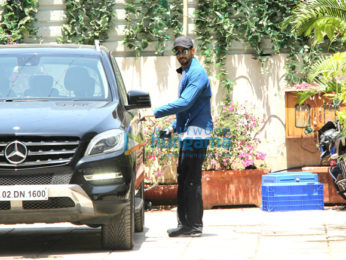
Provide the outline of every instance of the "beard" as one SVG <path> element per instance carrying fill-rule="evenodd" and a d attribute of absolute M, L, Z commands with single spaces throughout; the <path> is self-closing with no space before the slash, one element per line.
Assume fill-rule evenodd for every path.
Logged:
<path fill-rule="evenodd" d="M 185 67 L 190 64 L 190 63 L 192 59 L 192 57 L 180 57 L 178 60 L 181 65 L 181 66 Z"/>

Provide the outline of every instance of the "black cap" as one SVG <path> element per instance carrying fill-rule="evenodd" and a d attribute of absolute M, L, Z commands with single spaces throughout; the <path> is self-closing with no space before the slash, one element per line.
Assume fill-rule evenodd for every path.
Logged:
<path fill-rule="evenodd" d="M 174 50 L 177 47 L 183 47 L 188 49 L 193 48 L 193 42 L 191 38 L 187 36 L 181 36 L 177 38 L 176 38 L 174 42 Z"/>

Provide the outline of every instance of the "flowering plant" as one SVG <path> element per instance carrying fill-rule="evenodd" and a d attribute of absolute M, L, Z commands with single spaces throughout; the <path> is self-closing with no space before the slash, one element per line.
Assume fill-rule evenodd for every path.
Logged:
<path fill-rule="evenodd" d="M 207 157 L 203 166 L 203 170 L 237 170 L 261 167 L 264 167 L 265 154 L 257 150 L 260 140 L 255 136 L 260 127 L 261 121 L 259 117 L 255 115 L 255 108 L 256 107 L 242 104 L 236 104 L 229 101 L 225 101 L 219 107 L 218 116 L 214 121 L 214 128 L 210 144 L 208 145 Z M 230 145 L 219 145 L 215 143 L 216 140 L 220 144 L 220 140 L 223 140 L 223 144 L 227 141 L 229 141 Z"/>
<path fill-rule="evenodd" d="M 203 165 L 203 170 L 237 170 L 261 167 L 264 167 L 265 154 L 257 150 L 260 141 L 256 134 L 260 127 L 261 121 L 259 117 L 255 115 L 255 108 L 248 105 L 240 104 L 236 104 L 226 101 L 219 107 L 218 115 L 214 121 L 214 128 L 211 135 L 207 152 L 207 156 Z M 146 142 L 147 141 L 145 157 L 146 177 L 146 181 L 152 183 L 176 183 L 176 168 L 178 159 L 179 145 L 179 139 L 176 133 L 169 138 L 160 138 L 160 132 L 170 126 L 174 119 L 174 115 L 158 119 L 145 121 L 143 127 L 143 131 Z"/>
<path fill-rule="evenodd" d="M 160 138 L 160 131 L 161 131 L 169 127 L 174 120 L 176 116 L 169 116 L 162 118 L 153 120 L 147 119 L 143 124 L 143 131 L 144 137 L 147 143 L 145 150 L 145 162 L 146 174 L 145 181 L 149 183 L 177 183 L 176 171 L 179 148 L 179 144 L 175 141 L 179 139 L 176 133 L 172 134 L 171 138 Z"/>

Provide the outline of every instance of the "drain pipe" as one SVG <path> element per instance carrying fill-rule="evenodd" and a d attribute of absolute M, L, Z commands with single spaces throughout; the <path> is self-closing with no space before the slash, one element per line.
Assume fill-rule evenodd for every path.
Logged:
<path fill-rule="evenodd" d="M 323 165 L 300 165 L 302 166 L 298 166 L 287 168 L 274 171 L 270 172 L 272 173 L 276 173 L 289 170 L 298 169 L 305 167 L 320 167 Z"/>
<path fill-rule="evenodd" d="M 188 0 L 183 0 L 183 32 L 182 32 L 184 36 L 187 36 L 188 30 Z"/>

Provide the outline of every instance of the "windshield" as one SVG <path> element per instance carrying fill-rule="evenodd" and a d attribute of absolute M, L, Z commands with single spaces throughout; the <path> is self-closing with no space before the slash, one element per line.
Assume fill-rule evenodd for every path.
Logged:
<path fill-rule="evenodd" d="M 79 100 L 105 100 L 109 98 L 109 88 L 107 80 L 100 58 L 98 57 L 82 55 L 58 55 L 60 56 L 52 55 L 25 54 L 23 55 L 1 55 L 0 60 L 0 100 L 50 99 Z"/>

